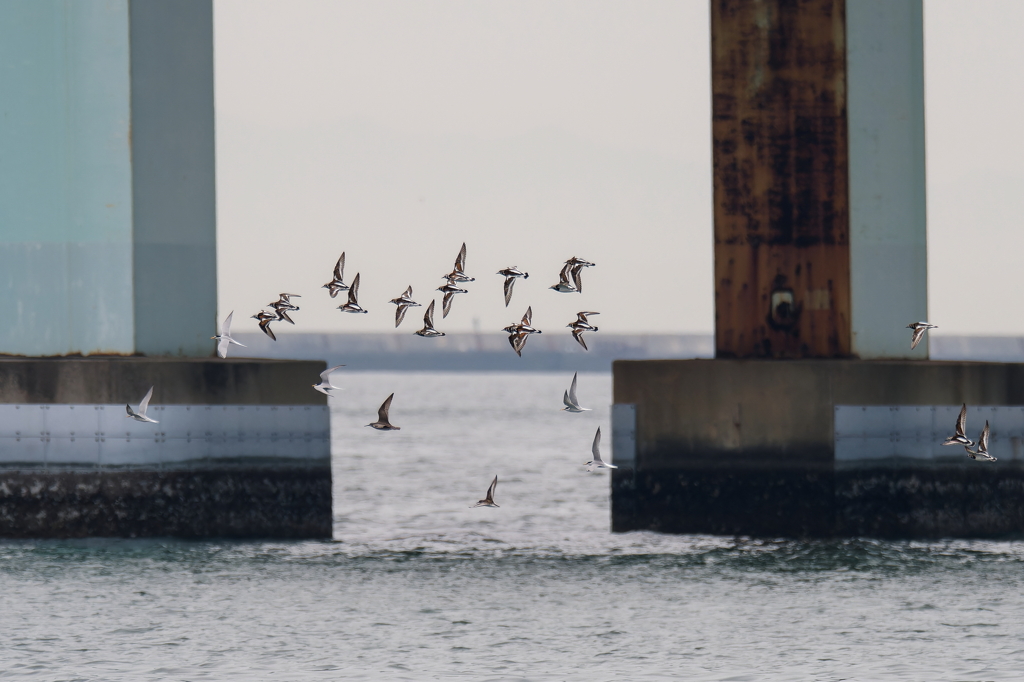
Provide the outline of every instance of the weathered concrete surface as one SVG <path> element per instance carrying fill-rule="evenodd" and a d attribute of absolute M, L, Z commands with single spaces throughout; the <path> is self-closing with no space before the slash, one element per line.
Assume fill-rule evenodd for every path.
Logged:
<path fill-rule="evenodd" d="M 85 358 L 0 358 L 0 403 L 73 404 L 85 406 L 137 404 L 151 385 L 155 387 L 152 405 L 202 405 L 271 406 L 278 434 L 245 427 L 245 420 L 235 419 L 219 430 L 203 423 L 204 410 L 196 410 L 193 439 L 176 439 L 176 449 L 167 446 L 167 431 L 174 431 L 171 418 L 149 431 L 136 428 L 127 465 L 95 462 L 54 463 L 45 454 L 29 461 L 23 457 L 0 467 L 0 537 L 65 537 L 122 536 L 330 538 L 332 525 L 332 480 L 328 446 L 323 441 L 330 428 L 322 407 L 315 411 L 321 423 L 312 424 L 311 410 L 272 409 L 326 404 L 326 397 L 310 388 L 326 365 L 323 361 L 186 359 L 129 357 Z M 49 426 L 45 433 L 31 432 L 27 413 L 4 428 L 25 429 L 19 440 L 45 440 L 52 446 Z M 83 443 L 94 449 L 104 433 L 95 433 L 98 416 L 88 415 L 91 426 L 83 431 Z M 242 448 L 216 440 L 229 427 L 230 437 L 246 445 Z M 20 441 L 8 432 L 0 442 Z M 254 456 L 228 458 L 239 450 Z M 316 439 L 302 436 L 311 430 L 321 434 Z"/>
<path fill-rule="evenodd" d="M 29 403 L 110 404 L 137 403 L 151 386 L 155 386 L 153 404 L 241 404 L 324 405 L 327 397 L 311 389 L 326 365 L 323 361 L 266 360 L 254 359 L 204 359 L 157 357 L 93 357 L 80 358 L 40 358 L 0 357 L 0 403 Z"/>
<path fill-rule="evenodd" d="M 851 354 L 850 315 L 850 265 L 846 85 L 845 0 L 711 0 L 711 41 L 716 333 L 717 357 L 845 357 Z"/>
<path fill-rule="evenodd" d="M 187 538 L 331 538 L 332 529 L 332 495 L 330 467 L 293 466 L 231 468 L 184 471 L 114 471 L 92 472 L 70 471 L 0 471 L 0 538 L 27 538 L 136 537 L 171 536 Z"/>
<path fill-rule="evenodd" d="M 1024 364 L 1000 363 L 830 360 L 792 361 L 716 360 L 617 361 L 613 365 L 613 402 L 637 404 L 637 462 L 641 469 L 717 469 L 722 466 L 755 468 L 832 467 L 833 405 L 924 405 L 943 404 L 1024 405 Z"/>
<path fill-rule="evenodd" d="M 991 466 L 968 460 L 953 464 L 931 461 L 882 467 L 837 467 L 834 458 L 833 405 L 1024 405 L 1024 365 L 1008 363 L 825 360 L 811 361 L 680 360 L 676 361 L 619 361 L 613 364 L 614 403 L 636 404 L 636 467 L 612 472 L 612 526 L 614 531 L 646 529 L 668 532 L 766 535 L 770 536 L 991 537 L 1024 534 L 1024 466 L 1005 459 Z"/>

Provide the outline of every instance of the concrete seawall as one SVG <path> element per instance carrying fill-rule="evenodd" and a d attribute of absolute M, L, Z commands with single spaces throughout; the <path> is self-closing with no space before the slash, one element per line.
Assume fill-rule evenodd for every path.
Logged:
<path fill-rule="evenodd" d="M 695 360 L 691 361 L 621 361 L 614 364 L 613 455 L 622 468 L 614 472 L 612 496 L 613 531 L 647 529 L 669 532 L 795 536 L 958 537 L 999 537 L 1024 532 L 1024 365 L 1005 363 L 816 360 L 792 361 Z M 992 426 L 991 452 L 1000 460 L 992 464 L 970 460 L 961 447 L 942 447 L 942 437 L 951 433 L 961 402 L 972 406 L 968 419 L 968 435 L 976 440 L 987 418 Z"/>
<path fill-rule="evenodd" d="M 310 388 L 326 365 L 316 361 L 167 359 L 161 358 L 0 359 L 0 537 L 176 536 L 183 537 L 330 537 L 332 525 L 330 426 L 326 397 Z M 155 387 L 149 415 L 160 423 L 141 423 L 126 417 L 124 403 L 136 405 L 151 385 Z"/>

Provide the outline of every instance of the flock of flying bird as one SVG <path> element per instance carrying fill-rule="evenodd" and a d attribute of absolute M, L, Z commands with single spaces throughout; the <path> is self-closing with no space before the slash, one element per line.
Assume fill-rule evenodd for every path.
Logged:
<path fill-rule="evenodd" d="M 988 452 L 990 433 L 990 426 L 987 419 L 977 444 L 966 436 L 966 426 L 967 406 L 963 404 L 955 426 L 955 434 L 946 438 L 942 445 L 963 445 L 968 456 L 973 460 L 993 462 L 998 460 Z M 909 324 L 906 327 L 912 330 L 911 351 L 919 344 L 928 330 L 938 328 L 937 326 L 923 321 Z M 978 446 L 977 450 L 971 450 L 976 445 Z"/>
<path fill-rule="evenodd" d="M 333 299 L 342 291 L 348 291 L 348 301 L 337 309 L 347 313 L 368 313 L 358 303 L 360 273 L 356 274 L 349 286 L 344 283 L 345 253 L 342 253 L 335 266 L 332 280 L 323 286 Z M 282 293 L 268 308 L 252 316 L 266 335 L 276 342 L 276 337 L 270 325 L 279 321 L 295 324 L 289 313 L 301 309 L 290 300 L 301 295 Z M 442 276 L 447 282 L 436 290 L 443 292 L 442 309 L 444 319 L 449 314 L 455 295 L 469 292 L 458 285 L 476 280 L 465 273 L 466 247 L 465 242 L 459 251 L 452 272 Z M 573 257 L 566 261 L 559 275 L 559 282 L 549 288 L 560 293 L 582 293 L 582 269 L 596 265 L 581 258 Z M 532 325 L 532 305 L 527 310 L 520 322 L 512 324 L 501 330 L 509 334 L 509 344 L 520 357 L 530 335 L 543 333 Z M 576 341 L 587 351 L 587 345 L 582 336 L 584 332 L 597 332 L 598 328 L 589 323 L 588 316 L 600 314 L 592 311 L 580 311 L 576 320 L 567 325 Z M 211 338 L 218 341 L 217 350 L 219 357 L 226 358 L 230 344 L 246 347 L 230 336 L 233 310 L 222 323 L 219 334 Z M 395 327 L 400 326 L 409 308 L 422 306 L 412 299 L 413 289 L 410 285 L 402 295 L 389 301 L 396 305 Z M 528 278 L 529 274 L 514 266 L 501 270 L 497 274 L 505 277 L 504 288 L 505 307 L 509 306 L 516 278 Z M 378 420 L 366 425 L 380 431 L 401 430 L 389 421 L 389 411 L 394 396 L 392 392 L 378 409 Z M 591 410 L 580 406 L 577 394 L 577 374 L 574 374 L 570 387 L 563 394 L 564 412 L 579 413 Z M 601 431 L 598 426 L 592 446 L 592 459 L 585 463 L 588 471 L 603 468 L 613 469 L 618 467 L 603 461 L 600 454 Z M 435 300 L 431 300 L 425 311 L 423 328 L 413 333 L 423 337 L 442 337 L 446 334 L 435 329 L 433 320 Z M 143 422 L 159 423 L 145 415 L 153 392 L 151 387 L 136 411 L 126 404 L 127 417 Z M 312 386 L 329 397 L 341 388 L 331 384 L 331 374 L 344 365 L 337 365 L 320 373 L 320 383 Z M 485 498 L 473 506 L 498 507 L 493 498 L 498 479 L 496 475 L 488 489 Z"/>

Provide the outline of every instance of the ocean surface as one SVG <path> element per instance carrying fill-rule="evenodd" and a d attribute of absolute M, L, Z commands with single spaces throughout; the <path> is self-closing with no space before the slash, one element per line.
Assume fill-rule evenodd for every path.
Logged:
<path fill-rule="evenodd" d="M 570 374 L 361 373 L 341 371 L 333 380 L 348 389 L 333 400 L 335 540 L 319 542 L 189 542 L 169 540 L 0 541 L 0 679 L 77 680 L 431 680 L 1024 680 L 1024 542 L 883 542 L 866 539 L 811 542 L 609 532 L 609 475 L 584 472 L 594 431 L 601 424 L 607 446 L 611 379 L 609 374 L 580 374 L 579 400 L 594 411 L 575 415 L 559 411 Z M 384 434 L 364 427 L 393 390 L 392 421 L 403 430 Z M 497 473 L 496 508 L 472 508 Z"/>

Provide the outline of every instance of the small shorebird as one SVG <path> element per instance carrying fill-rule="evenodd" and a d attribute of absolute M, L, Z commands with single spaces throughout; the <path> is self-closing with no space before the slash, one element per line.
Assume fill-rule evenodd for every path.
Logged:
<path fill-rule="evenodd" d="M 578 313 L 577 320 L 567 325 L 567 327 L 571 328 L 573 337 L 585 350 L 589 350 L 582 336 L 584 332 L 589 331 L 598 332 L 598 327 L 591 325 L 587 319 L 587 315 L 596 315 L 600 313 L 589 311 L 582 311 Z"/>
<path fill-rule="evenodd" d="M 601 457 L 599 448 L 601 436 L 600 426 L 598 427 L 592 447 L 592 453 L 593 459 L 585 464 L 588 466 L 587 472 L 591 472 L 597 469 L 604 468 L 615 469 L 619 467 L 603 461 Z"/>
<path fill-rule="evenodd" d="M 926 322 L 915 322 L 907 325 L 907 327 L 913 330 L 911 345 L 911 350 L 915 349 L 927 331 L 930 329 L 938 328 L 937 325 L 933 325 Z"/>
<path fill-rule="evenodd" d="M 488 488 L 484 499 L 479 501 L 470 508 L 473 508 L 482 506 L 491 507 L 500 507 L 494 501 L 493 497 L 498 478 L 497 474 Z"/>
<path fill-rule="evenodd" d="M 343 273 L 345 265 L 345 253 L 343 252 L 340 257 L 335 266 L 332 281 L 326 284 L 321 288 L 328 288 L 331 297 L 335 298 L 340 291 L 345 291 L 350 288 L 343 282 Z"/>
<path fill-rule="evenodd" d="M 577 395 L 577 373 L 574 373 L 570 388 L 563 394 L 563 402 L 565 406 L 562 411 L 568 411 L 572 413 L 579 413 L 585 411 L 591 411 L 591 408 L 580 407 Z"/>
<path fill-rule="evenodd" d="M 411 307 L 421 307 L 421 305 L 412 300 L 412 288 L 411 284 L 400 297 L 393 299 L 390 302 L 398 306 L 396 310 L 396 318 L 395 327 L 397 328 L 404 319 L 407 309 Z"/>
<path fill-rule="evenodd" d="M 126 404 L 127 418 L 132 418 L 139 422 L 156 423 L 160 422 L 150 418 L 146 414 L 149 403 L 153 393 L 154 388 L 152 385 L 141 402 L 140 401 L 138 412 L 133 411 L 130 404 Z"/>
<path fill-rule="evenodd" d="M 522 319 L 521 323 L 517 326 L 520 332 L 527 334 L 542 333 L 541 331 L 532 326 L 532 306 L 529 306 Z"/>
<path fill-rule="evenodd" d="M 443 318 L 446 318 L 450 311 L 453 299 L 456 294 L 467 293 L 467 290 L 457 287 L 455 284 L 457 280 L 453 279 L 449 279 L 448 282 L 437 290 L 444 293 L 443 302 Z M 463 280 L 467 282 L 472 280 Z"/>
<path fill-rule="evenodd" d="M 970 447 L 964 446 L 969 457 L 973 460 L 979 460 L 992 462 L 997 461 L 995 457 L 991 456 L 988 452 L 990 429 L 989 423 L 987 420 L 985 426 L 980 436 L 978 450 L 973 452 Z"/>
<path fill-rule="evenodd" d="M 298 311 L 300 308 L 289 301 L 290 297 L 300 297 L 299 295 L 283 293 L 279 295 L 279 300 L 267 305 L 275 311 L 278 320 L 286 321 L 294 325 L 294 322 L 287 313 L 290 311 Z"/>
<path fill-rule="evenodd" d="M 496 273 L 505 277 L 504 287 L 505 305 L 508 308 L 512 294 L 513 288 L 516 278 L 521 277 L 525 279 L 529 277 L 528 273 L 519 270 L 517 266 L 511 266 Z"/>
<path fill-rule="evenodd" d="M 963 404 L 955 425 L 955 435 L 948 437 L 942 445 L 963 445 L 970 448 L 976 444 L 965 436 L 967 409 L 965 404 Z"/>
<path fill-rule="evenodd" d="M 260 329 L 273 340 L 276 341 L 276 336 L 270 327 L 270 323 L 278 319 L 276 314 L 265 311 L 261 311 L 259 314 L 250 317 L 258 320 Z"/>
<path fill-rule="evenodd" d="M 210 338 L 218 340 L 217 349 L 218 356 L 221 358 L 226 358 L 229 345 L 234 344 L 243 347 L 247 346 L 235 340 L 230 336 L 230 328 L 233 315 L 233 310 L 225 319 L 220 328 L 220 334 Z"/>
<path fill-rule="evenodd" d="M 529 335 L 528 333 L 521 331 L 518 324 L 506 326 L 502 331 L 509 333 L 509 342 L 515 352 L 521 357 L 521 354 Z"/>
<path fill-rule="evenodd" d="M 348 303 L 336 307 L 343 312 L 352 313 L 367 313 L 368 311 L 360 307 L 357 300 L 361 274 L 357 273 L 348 292 Z"/>
<path fill-rule="evenodd" d="M 329 396 L 335 391 L 342 390 L 341 387 L 334 386 L 330 380 L 330 375 L 336 370 L 346 365 L 341 364 L 330 368 L 320 374 L 320 383 L 312 385 L 314 389 Z"/>
<path fill-rule="evenodd" d="M 466 245 L 464 242 L 455 261 L 453 271 L 442 277 L 449 280 L 449 284 L 456 282 L 466 282 L 475 281 L 475 278 L 469 277 L 465 274 Z"/>
<path fill-rule="evenodd" d="M 434 312 L 435 300 L 432 300 L 425 311 L 424 318 L 424 327 L 414 333 L 423 337 L 441 337 L 445 336 L 445 333 L 439 331 L 434 328 L 433 316 Z"/>
<path fill-rule="evenodd" d="M 377 430 L 400 430 L 400 427 L 395 426 L 390 423 L 388 414 L 390 406 L 395 393 L 391 393 L 378 410 L 378 420 L 370 424 L 366 425 Z"/>
<path fill-rule="evenodd" d="M 576 291 L 582 293 L 581 271 L 585 267 L 593 267 L 595 264 L 575 256 L 566 261 L 566 265 L 570 267 L 570 273 Z"/>
<path fill-rule="evenodd" d="M 573 293 L 577 292 L 576 287 L 570 281 L 571 273 L 570 275 L 571 267 L 568 263 L 562 268 L 559 277 L 559 282 L 549 288 L 562 293 Z"/>

